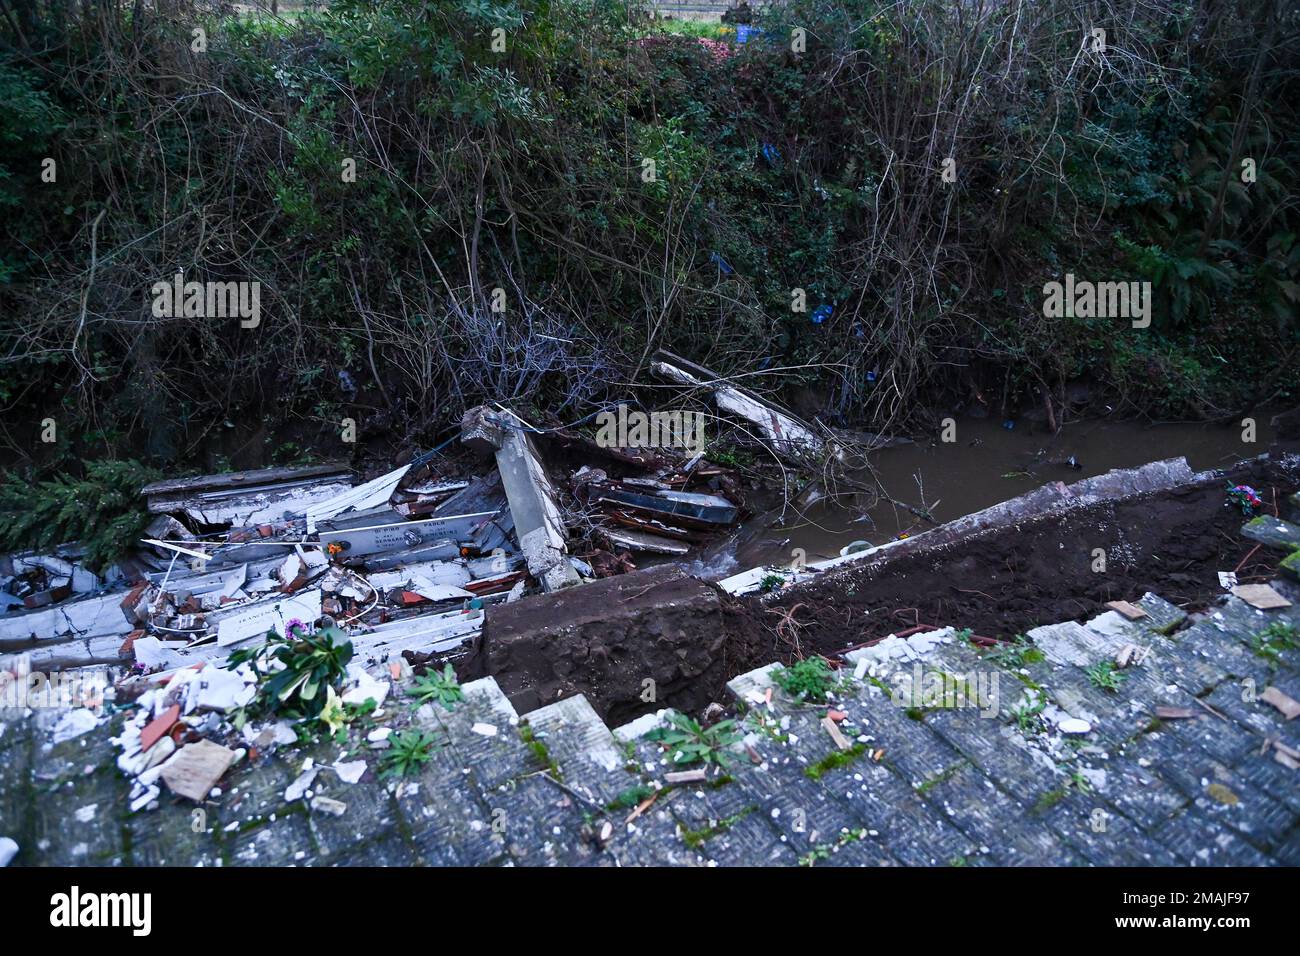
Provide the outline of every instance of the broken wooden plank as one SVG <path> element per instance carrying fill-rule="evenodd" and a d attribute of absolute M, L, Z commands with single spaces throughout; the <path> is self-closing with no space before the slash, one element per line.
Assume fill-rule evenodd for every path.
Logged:
<path fill-rule="evenodd" d="M 1288 600 L 1267 584 L 1249 584 L 1232 587 L 1231 593 L 1257 609 L 1266 610 L 1292 606 L 1292 602 Z"/>
<path fill-rule="evenodd" d="M 1119 613 L 1128 620 L 1138 620 L 1148 616 L 1147 612 L 1142 608 L 1127 601 L 1118 600 L 1107 602 L 1105 606 Z"/>
<path fill-rule="evenodd" d="M 1260 696 L 1260 700 L 1273 706 L 1289 721 L 1300 715 L 1300 703 L 1276 687 L 1268 686 Z"/>
<path fill-rule="evenodd" d="M 832 739 L 836 746 L 842 751 L 847 751 L 853 746 L 841 731 L 834 720 L 827 716 L 822 719 L 821 723 L 823 727 Z"/>
<path fill-rule="evenodd" d="M 707 771 L 702 768 L 698 768 L 692 770 L 669 772 L 665 774 L 665 782 L 671 785 L 676 785 L 702 782 L 707 779 Z"/>

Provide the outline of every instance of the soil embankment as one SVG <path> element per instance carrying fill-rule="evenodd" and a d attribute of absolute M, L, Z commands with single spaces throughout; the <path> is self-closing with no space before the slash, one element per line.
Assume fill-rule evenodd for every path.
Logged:
<path fill-rule="evenodd" d="M 521 713 L 574 693 L 582 693 L 611 725 L 666 706 L 697 713 L 713 701 L 726 701 L 724 685 L 732 676 L 768 662 L 818 654 L 832 658 L 849 648 L 918 626 L 970 628 L 976 635 L 1004 640 L 1042 624 L 1096 616 L 1108 600 L 1134 600 L 1150 590 L 1193 611 L 1205 607 L 1222 593 L 1217 572 L 1234 570 L 1242 584 L 1270 578 L 1277 558 L 1240 537 L 1243 514 L 1226 504 L 1225 485 L 1245 482 L 1258 490 L 1270 512 L 1300 485 L 1300 457 L 1248 461 L 1217 477 L 1169 491 L 1095 503 L 1068 511 L 1027 517 L 1010 528 L 974 534 L 958 540 L 893 552 L 830 572 L 822 579 L 772 595 L 734 598 L 669 566 L 607 579 L 576 589 L 490 609 L 484 634 L 462 666 L 463 678 L 494 675 Z"/>
<path fill-rule="evenodd" d="M 1007 639 L 1041 624 L 1093 616 L 1110 600 L 1132 600 L 1151 590 L 1190 610 L 1201 609 L 1222 593 L 1217 572 L 1234 570 L 1242 583 L 1270 578 L 1278 557 L 1256 548 L 1238 533 L 1246 518 L 1226 503 L 1225 484 L 1246 483 L 1258 490 L 1271 513 L 1300 482 L 1300 460 L 1246 462 L 1217 478 L 1172 491 L 1098 503 L 1067 512 L 1028 518 L 1009 529 L 980 534 L 900 556 L 889 554 L 827 574 L 826 579 L 767 598 L 749 598 L 750 618 L 775 628 L 789 614 L 774 656 L 829 655 L 916 625 L 968 627 L 980 636 Z"/>

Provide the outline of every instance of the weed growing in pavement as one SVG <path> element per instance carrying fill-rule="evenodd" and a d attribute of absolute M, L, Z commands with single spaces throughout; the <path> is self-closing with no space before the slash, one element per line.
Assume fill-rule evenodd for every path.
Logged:
<path fill-rule="evenodd" d="M 1300 631 L 1292 624 L 1281 621 L 1274 621 L 1261 630 L 1252 634 L 1250 640 L 1253 652 L 1258 656 L 1275 664 L 1279 663 L 1281 653 L 1289 649 L 1300 648 Z"/>
<path fill-rule="evenodd" d="M 829 693 L 835 686 L 836 680 L 835 674 L 825 659 L 819 656 L 802 660 L 788 667 L 779 667 L 772 671 L 772 679 L 785 693 L 797 699 L 818 702 L 826 701 Z"/>
<path fill-rule="evenodd" d="M 670 763 L 686 765 L 698 762 L 728 768 L 738 759 L 732 748 L 742 739 L 735 720 L 724 720 L 706 728 L 697 721 L 683 714 L 675 713 L 668 718 L 669 726 L 657 728 L 646 735 L 645 739 L 662 744 L 670 753 Z"/>
<path fill-rule="evenodd" d="M 1127 675 L 1122 673 L 1114 661 L 1108 660 L 1096 663 L 1085 670 L 1085 674 L 1092 685 L 1102 690 L 1113 693 L 1118 691 L 1121 684 L 1127 679 Z"/>
<path fill-rule="evenodd" d="M 463 692 L 451 664 L 447 664 L 441 674 L 434 671 L 416 677 L 411 686 L 406 691 L 407 695 L 416 698 L 419 704 L 431 702 L 439 704 L 447 710 L 452 710 L 454 704 L 464 699 Z"/>
<path fill-rule="evenodd" d="M 380 775 L 385 778 L 396 777 L 400 778 L 416 774 L 432 758 L 433 750 L 437 743 L 432 733 L 415 729 L 409 729 L 391 735 L 389 748 L 381 759 L 382 767 Z"/>

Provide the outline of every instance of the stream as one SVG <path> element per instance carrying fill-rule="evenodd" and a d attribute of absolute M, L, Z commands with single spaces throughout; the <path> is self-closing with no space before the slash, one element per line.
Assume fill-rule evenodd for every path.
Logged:
<path fill-rule="evenodd" d="M 1136 422 L 1093 420 L 1067 424 L 1056 435 L 1022 426 L 1007 430 L 994 420 L 963 419 L 957 422 L 955 442 L 923 441 L 880 449 L 871 457 L 875 475 L 888 496 L 929 513 L 940 524 L 1020 495 L 1051 481 L 1073 482 L 1117 468 L 1129 468 L 1165 458 L 1184 456 L 1194 470 L 1218 468 L 1265 452 L 1273 437 L 1266 414 L 1257 415 L 1254 443 L 1245 442 L 1240 424 L 1230 427 L 1195 424 L 1146 425 Z M 789 564 L 794 549 L 802 548 L 809 562 L 839 555 L 842 548 L 858 540 L 876 545 L 903 535 L 917 534 L 934 526 L 907 509 L 882 501 L 869 508 L 866 495 L 847 495 L 813 504 L 801 516 L 788 512 L 783 522 L 778 513 L 756 516 L 744 524 L 734 538 L 690 566 L 691 572 L 711 580 L 747 568 L 765 564 Z"/>

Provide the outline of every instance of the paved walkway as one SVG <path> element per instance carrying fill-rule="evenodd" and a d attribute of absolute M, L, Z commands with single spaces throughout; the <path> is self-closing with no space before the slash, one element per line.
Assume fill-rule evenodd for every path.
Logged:
<path fill-rule="evenodd" d="M 51 746 L 49 712 L 0 723 L 0 833 L 19 841 L 18 864 L 384 865 L 731 865 L 1300 864 L 1300 771 L 1287 765 L 1285 748 L 1300 749 L 1300 728 L 1263 699 L 1269 686 L 1300 699 L 1300 648 L 1257 636 L 1272 622 L 1300 627 L 1300 606 L 1261 613 L 1235 597 L 1194 622 L 1155 595 L 1138 602 L 1149 616 L 1132 622 L 1110 610 L 1085 626 L 1069 623 L 1038 628 L 1023 649 L 989 653 L 948 629 L 850 654 L 835 701 L 839 743 L 825 726 L 828 707 L 802 703 L 771 687 L 770 667 L 737 677 L 730 685 L 746 739 L 727 773 L 713 768 L 704 782 L 669 783 L 666 753 L 644 736 L 654 716 L 611 732 L 581 696 L 518 717 L 491 678 L 464 686 L 466 699 L 449 712 L 429 704 L 408 716 L 441 741 L 423 772 L 400 785 L 376 779 L 379 754 L 359 738 L 349 752 L 334 743 L 288 748 L 237 765 L 202 808 L 166 795 L 157 809 L 132 813 L 111 738 L 123 715 L 77 738 Z M 370 768 L 356 785 L 325 769 L 299 800 L 284 797 L 308 756 L 319 766 L 359 756 Z M 1096 669 L 1131 645 L 1149 653 L 1115 682 Z M 963 695 L 927 696 L 945 678 L 967 680 Z M 1279 581 L 1276 586 L 1300 605 L 1300 589 Z M 407 717 L 407 704 L 390 701 L 389 712 Z M 337 816 L 319 796 L 347 804 Z"/>

